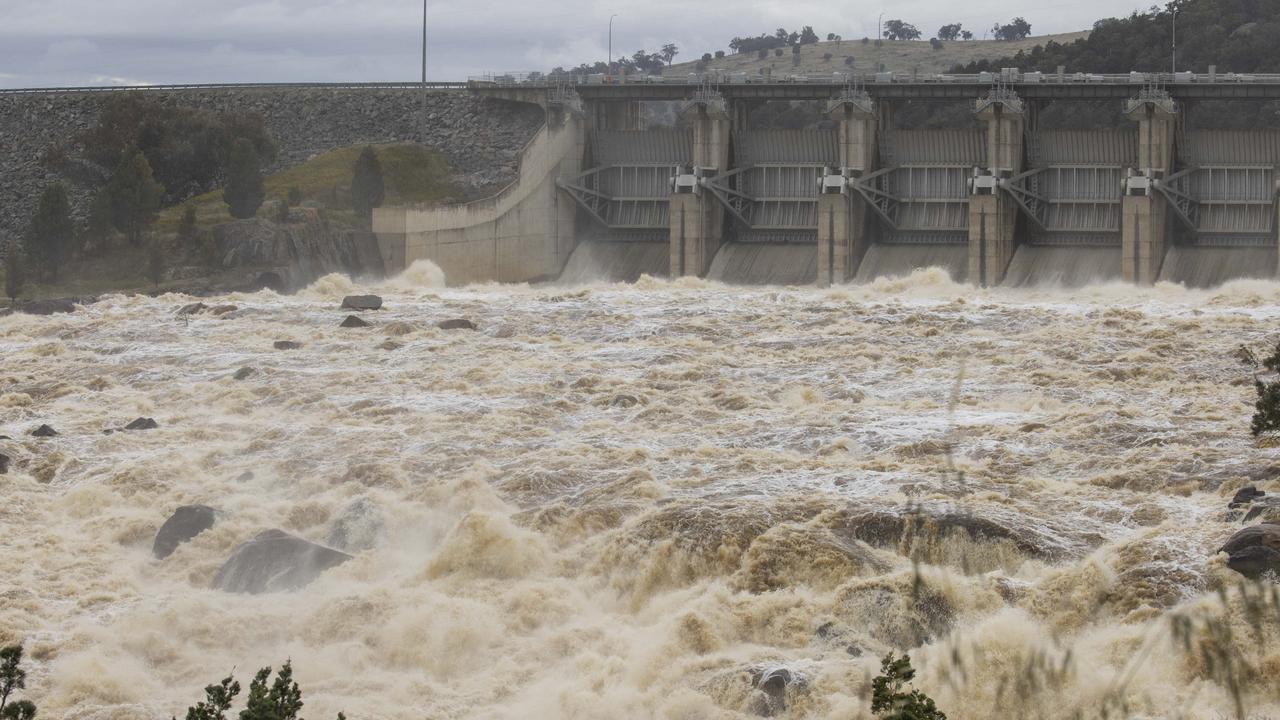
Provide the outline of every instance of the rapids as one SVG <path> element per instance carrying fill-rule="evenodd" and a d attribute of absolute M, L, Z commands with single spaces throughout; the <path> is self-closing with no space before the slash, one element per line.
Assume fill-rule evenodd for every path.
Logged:
<path fill-rule="evenodd" d="M 953 718 L 1230 717 L 1231 683 L 1201 650 L 1215 640 L 1201 632 L 1187 650 L 1171 629 L 1175 615 L 1214 618 L 1235 629 L 1249 716 L 1280 716 L 1280 652 L 1274 619 L 1252 618 L 1215 548 L 1239 525 L 1225 519 L 1227 499 L 1247 482 L 1274 493 L 1277 452 L 1247 435 L 1253 388 L 1234 351 L 1276 341 L 1280 284 L 1242 280 L 1211 290 L 1102 284 L 1071 291 L 969 288 L 938 270 L 836 289 L 735 287 L 689 280 L 572 287 L 479 286 L 445 290 L 438 269 L 420 266 L 381 284 L 326 277 L 295 297 L 265 291 L 216 299 L 240 307 L 225 317 L 175 315 L 191 298 L 110 296 L 65 317 L 0 317 L 0 449 L 15 460 L 0 482 L 0 643 L 24 640 L 33 660 L 27 693 L 47 719 L 148 720 L 179 715 L 232 668 L 245 685 L 256 668 L 292 658 L 310 718 L 590 718 L 869 718 L 870 681 L 888 649 L 910 649 L 919 685 Z M 273 527 L 322 543 L 342 509 L 362 497 L 386 513 L 385 540 L 300 591 L 247 597 L 209 588 L 217 569 L 240 542 Z M 179 504 L 211 504 L 223 517 L 162 562 L 149 552 L 156 530 Z M 385 296 L 368 329 L 341 329 L 340 296 L 360 290 Z M 772 696 L 752 685 L 781 667 L 792 680 Z M 155 417 L 158 430 L 103 434 L 139 416 Z M 479 331 L 438 331 L 438 320 L 471 318 Z M 53 439 L 27 435 L 42 422 L 60 431 Z M 303 343 L 299 350 L 273 350 L 282 338 Z"/>

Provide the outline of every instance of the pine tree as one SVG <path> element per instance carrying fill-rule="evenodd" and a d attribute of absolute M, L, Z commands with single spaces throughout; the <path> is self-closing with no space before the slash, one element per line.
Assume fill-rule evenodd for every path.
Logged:
<path fill-rule="evenodd" d="M 371 146 L 366 146 L 362 151 L 355 165 L 352 183 L 352 199 L 353 207 L 358 217 L 370 222 L 373 208 L 380 207 L 384 199 L 385 191 L 383 175 L 377 155 Z"/>
<path fill-rule="evenodd" d="M 5 292 L 11 301 L 16 300 L 24 287 L 27 279 L 24 252 L 20 242 L 15 238 L 8 243 L 5 259 Z"/>
<path fill-rule="evenodd" d="M 231 675 L 222 680 L 220 684 L 205 686 L 206 700 L 199 702 L 194 706 L 188 708 L 185 720 L 226 720 L 226 714 L 235 698 L 241 690 L 240 684 L 234 680 Z"/>
<path fill-rule="evenodd" d="M 71 250 L 75 237 L 75 230 L 65 185 L 55 183 L 47 188 L 41 197 L 38 207 L 29 227 L 25 248 L 37 265 L 42 276 L 53 282 L 57 281 L 59 272 Z"/>
<path fill-rule="evenodd" d="M 150 225 L 160 204 L 164 188 L 153 177 L 151 167 L 142 152 L 135 147 L 131 147 L 125 153 L 108 186 L 112 207 L 114 226 L 125 234 L 132 245 L 139 245 L 145 231 Z"/>
<path fill-rule="evenodd" d="M 23 649 L 21 645 L 13 645 L 0 649 L 0 717 L 4 720 L 34 720 L 37 709 L 34 704 L 26 700 L 9 701 L 13 691 L 25 689 L 26 672 L 21 667 Z"/>
<path fill-rule="evenodd" d="M 249 140 L 241 138 L 235 141 L 232 147 L 226 183 L 223 192 L 224 201 L 229 207 L 231 215 L 238 219 L 253 218 L 265 199 L 265 191 L 257 151 Z"/>

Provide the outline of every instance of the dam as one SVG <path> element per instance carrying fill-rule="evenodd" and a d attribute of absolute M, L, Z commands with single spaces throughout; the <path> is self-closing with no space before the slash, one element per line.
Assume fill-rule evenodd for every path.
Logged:
<path fill-rule="evenodd" d="M 643 275 L 703 277 L 735 284 L 829 285 L 902 275 L 924 266 L 944 267 L 954 280 L 982 286 L 1076 285 L 1113 279 L 1144 285 L 1164 281 L 1202 288 L 1238 278 L 1271 278 L 1277 273 L 1276 167 L 1280 160 L 1280 130 L 1200 128 L 1187 120 L 1198 106 L 1280 99 L 1280 77 L 1218 73 L 1043 74 L 1007 69 L 999 73 L 919 76 L 888 73 L 780 78 L 723 74 L 682 77 L 493 76 L 469 80 L 468 92 L 484 97 L 539 106 L 547 122 L 522 151 L 518 179 L 493 197 L 466 204 L 432 208 L 388 207 L 376 211 L 373 225 L 389 272 L 423 258 L 439 264 L 451 282 L 630 281 Z M 814 121 L 800 126 L 761 122 L 763 107 L 807 106 Z M 1053 122 L 1064 115 L 1090 122 Z"/>

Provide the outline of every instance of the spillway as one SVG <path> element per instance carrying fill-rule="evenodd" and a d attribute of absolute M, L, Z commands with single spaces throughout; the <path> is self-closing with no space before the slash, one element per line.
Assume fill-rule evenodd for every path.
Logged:
<path fill-rule="evenodd" d="M 1023 245 L 1017 248 L 1002 284 L 1009 287 L 1028 287 L 1041 286 L 1071 288 L 1097 283 L 1121 279 L 1121 247 L 1054 246 Z"/>
<path fill-rule="evenodd" d="M 752 243 L 729 242 L 722 246 L 717 253 L 708 272 L 708 278 L 728 284 L 741 285 L 804 285 L 815 283 L 817 268 L 817 249 L 815 245 Z"/>
<path fill-rule="evenodd" d="M 880 277 L 901 277 L 911 274 L 914 270 L 929 267 L 940 267 L 946 269 L 955 282 L 964 282 L 968 276 L 968 246 L 960 244 L 874 244 L 868 248 L 853 282 L 862 283 L 871 282 Z"/>
<path fill-rule="evenodd" d="M 1244 247 L 1178 246 L 1174 245 L 1166 254 L 1160 275 L 1160 281 L 1179 283 L 1189 287 L 1204 288 L 1214 287 L 1234 279 L 1257 278 L 1271 279 L 1275 277 L 1277 265 L 1277 250 L 1273 247 Z"/>
<path fill-rule="evenodd" d="M 666 242 L 648 242 L 626 241 L 615 242 L 586 240 L 579 243 L 571 255 L 559 278 L 560 283 L 573 285 L 590 284 L 600 282 L 634 282 L 642 276 L 666 277 L 669 267 L 669 248 Z"/>

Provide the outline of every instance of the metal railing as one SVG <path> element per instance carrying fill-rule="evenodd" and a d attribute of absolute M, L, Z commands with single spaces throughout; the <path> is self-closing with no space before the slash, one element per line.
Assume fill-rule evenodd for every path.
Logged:
<path fill-rule="evenodd" d="M 510 73 L 470 76 L 467 83 L 476 86 L 520 87 L 539 87 L 554 84 L 584 85 L 669 84 L 685 85 L 780 84 L 829 84 L 870 86 L 888 84 L 971 84 L 991 85 L 1000 82 L 1017 85 L 1040 84 L 1180 85 L 1185 84 L 1280 84 L 1280 74 L 1234 73 L 1199 73 L 1183 72 L 1104 74 L 1073 72 L 1053 73 L 1029 72 L 1007 69 L 1001 72 L 986 72 L 970 74 L 910 73 L 902 72 L 807 74 L 760 74 L 718 71 L 682 75 L 576 74 Z"/>
<path fill-rule="evenodd" d="M 0 95 L 29 94 L 140 92 L 165 91 L 206 90 L 284 89 L 355 90 L 378 89 L 403 90 L 423 89 L 450 90 L 467 89 L 469 82 L 443 82 L 389 82 L 343 83 L 201 83 L 149 85 L 52 87 L 30 88 L 0 88 Z"/>

